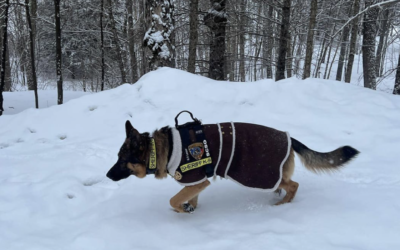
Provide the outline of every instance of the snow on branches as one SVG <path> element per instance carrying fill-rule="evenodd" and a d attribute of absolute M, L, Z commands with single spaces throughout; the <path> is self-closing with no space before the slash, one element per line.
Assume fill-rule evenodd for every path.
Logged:
<path fill-rule="evenodd" d="M 152 54 L 149 59 L 150 59 L 150 66 L 153 70 L 159 67 L 164 66 L 171 66 L 174 56 L 173 52 L 175 48 L 171 42 L 171 36 L 174 30 L 174 21 L 173 17 L 174 11 L 174 7 L 173 0 L 149 0 L 146 4 L 147 8 L 147 12 L 148 28 L 145 34 L 144 39 L 144 45 L 148 47 L 151 50 Z"/>

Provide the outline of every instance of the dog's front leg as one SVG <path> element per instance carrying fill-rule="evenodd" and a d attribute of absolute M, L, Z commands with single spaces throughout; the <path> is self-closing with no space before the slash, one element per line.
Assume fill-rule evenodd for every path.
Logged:
<path fill-rule="evenodd" d="M 188 203 L 189 204 L 195 209 L 196 208 L 198 203 L 198 199 L 199 195 L 196 195 L 196 196 L 189 200 Z"/>
<path fill-rule="evenodd" d="M 173 197 L 171 198 L 170 202 L 171 206 L 175 209 L 175 211 L 182 213 L 192 213 L 197 205 L 197 201 L 199 193 L 205 189 L 206 187 L 210 185 L 210 181 L 207 180 L 203 182 L 192 186 L 187 186 L 185 187 Z M 184 203 L 188 201 L 190 202 L 188 203 Z"/>

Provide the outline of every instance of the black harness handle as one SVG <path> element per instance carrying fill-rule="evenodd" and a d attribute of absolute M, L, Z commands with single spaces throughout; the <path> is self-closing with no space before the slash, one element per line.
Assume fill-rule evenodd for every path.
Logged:
<path fill-rule="evenodd" d="M 179 112 L 175 118 L 175 126 L 178 130 L 179 127 L 182 127 L 188 124 L 178 125 L 178 118 L 180 115 L 181 114 L 185 112 L 190 114 L 191 117 L 194 122 L 195 123 L 201 125 L 201 121 L 194 117 L 192 113 L 190 111 L 184 110 L 180 112 L 180 114 Z M 191 121 L 190 123 L 192 123 Z"/>

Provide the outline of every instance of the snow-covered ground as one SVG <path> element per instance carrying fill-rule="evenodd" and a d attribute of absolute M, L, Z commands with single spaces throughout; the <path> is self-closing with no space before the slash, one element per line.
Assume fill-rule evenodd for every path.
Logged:
<path fill-rule="evenodd" d="M 195 249 L 325 249 L 352 249 L 373 250 L 400 249 L 400 172 L 398 156 L 400 145 L 400 97 L 335 81 L 286 79 L 277 83 L 271 80 L 243 83 L 218 82 L 177 70 L 164 68 L 146 75 L 135 85 L 126 84 L 115 89 L 74 99 L 60 106 L 53 106 L 39 110 L 28 109 L 14 115 L 0 116 L 0 249 L 15 250 L 70 250 Z M 169 199 L 182 188 L 171 178 L 161 181 L 149 176 L 144 179 L 131 178 L 118 182 L 113 182 L 104 176 L 116 160 L 119 148 L 124 139 L 124 124 L 127 119 L 141 132 L 152 131 L 165 125 L 173 125 L 176 113 L 187 108 L 205 123 L 211 123 L 231 121 L 256 123 L 286 131 L 311 148 L 320 151 L 329 151 L 343 145 L 350 145 L 362 152 L 357 159 L 337 173 L 317 175 L 307 171 L 296 158 L 296 168 L 293 179 L 301 184 L 293 203 L 280 206 L 271 206 L 282 198 L 277 195 L 248 190 L 226 180 L 217 180 L 200 195 L 199 206 L 194 214 L 178 214 L 169 209 Z M 20 103 L 22 98 L 19 92 L 6 95 L 6 102 Z M 48 94 L 38 92 L 43 99 Z M 55 99 L 55 90 L 50 97 Z"/>
<path fill-rule="evenodd" d="M 35 107 L 35 99 L 33 91 L 17 91 L 15 92 L 3 92 L 4 102 L 4 110 L 3 114 L 8 115 L 15 114 L 30 108 Z M 39 109 L 49 107 L 57 104 L 57 90 L 39 90 L 38 93 L 39 105 Z M 65 103 L 72 99 L 75 99 L 84 95 L 90 94 L 89 92 L 73 91 L 63 91 L 63 99 L 64 103 Z"/>

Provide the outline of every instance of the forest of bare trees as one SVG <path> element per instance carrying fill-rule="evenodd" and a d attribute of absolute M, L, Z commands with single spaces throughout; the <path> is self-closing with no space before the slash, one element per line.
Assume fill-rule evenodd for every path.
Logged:
<path fill-rule="evenodd" d="M 400 0 L 204 0 L 4 0 L 0 0 L 1 92 L 15 90 L 17 86 L 25 86 L 30 90 L 44 89 L 47 85 L 58 86 L 58 104 L 63 103 L 62 90 L 73 87 L 93 92 L 112 88 L 126 82 L 135 83 L 143 74 L 162 66 L 173 67 L 218 80 L 241 81 L 252 81 L 268 78 L 278 80 L 290 77 L 334 79 L 350 83 L 356 58 L 362 55 L 363 78 L 358 80 L 367 88 L 376 89 L 380 81 L 388 78 L 393 79 L 393 94 L 400 94 L 399 42 Z"/>

